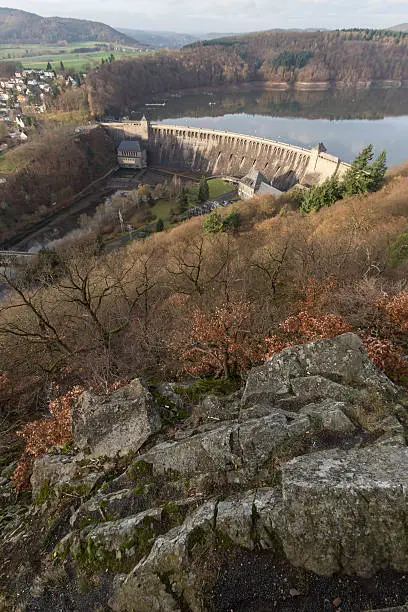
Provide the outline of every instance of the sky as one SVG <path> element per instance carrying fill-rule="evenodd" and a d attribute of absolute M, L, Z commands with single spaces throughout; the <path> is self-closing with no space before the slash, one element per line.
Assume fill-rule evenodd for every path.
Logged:
<path fill-rule="evenodd" d="M 8 6 L 36 13 L 45 16 L 72 17 L 104 22 L 114 27 L 141 29 L 168 30 L 193 33 L 212 32 L 244 32 L 277 28 L 303 28 L 318 27 L 331 29 L 350 27 L 387 27 L 408 21 L 408 0 L 200 0 L 72 0 L 68 3 L 64 0 L 8 0 Z"/>

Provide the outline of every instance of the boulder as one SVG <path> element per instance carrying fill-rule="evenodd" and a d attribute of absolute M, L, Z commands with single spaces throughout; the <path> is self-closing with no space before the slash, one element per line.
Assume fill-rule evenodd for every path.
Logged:
<path fill-rule="evenodd" d="M 74 407 L 72 413 L 73 440 L 76 446 L 85 451 L 92 457 L 105 456 L 113 456 L 139 450 L 149 437 L 161 429 L 161 421 L 156 403 L 150 393 L 138 379 L 134 379 L 130 384 L 106 396 L 95 396 L 88 392 L 83 393 Z"/>
<path fill-rule="evenodd" d="M 77 464 L 71 458 L 63 455 L 45 455 L 36 459 L 33 466 L 33 472 L 31 478 L 31 484 L 34 498 L 44 485 L 52 487 L 58 484 L 70 483 L 76 475 L 78 468 Z"/>
<path fill-rule="evenodd" d="M 346 403 L 342 402 L 337 402 L 330 400 L 324 400 L 317 404 L 310 404 L 300 409 L 300 413 L 310 416 L 312 424 L 318 428 L 333 433 L 341 435 L 346 435 L 354 433 L 356 431 L 356 427 L 344 412 L 348 407 Z"/>
<path fill-rule="evenodd" d="M 387 567 L 403 571 L 408 571 L 408 533 L 406 526 L 408 519 L 408 448 L 388 446 L 376 446 L 346 451 L 337 449 L 309 454 L 292 459 L 283 466 L 282 477 L 284 523 L 281 537 L 286 555 L 294 564 L 324 575 L 342 572 L 367 576 Z"/>
<path fill-rule="evenodd" d="M 298 408 L 310 402 L 325 399 L 344 401 L 358 397 L 361 390 L 371 389 L 389 398 L 396 398 L 398 390 L 385 375 L 381 374 L 369 359 L 358 335 L 347 333 L 336 338 L 319 340 L 302 345 L 291 347 L 273 356 L 262 365 L 250 371 L 242 400 L 243 404 L 265 403 L 275 405 L 287 405 Z"/>
<path fill-rule="evenodd" d="M 147 509 L 143 497 L 135 495 L 134 491 L 130 489 L 124 489 L 120 491 L 106 494 L 99 491 L 89 500 L 83 503 L 72 515 L 70 519 L 71 527 L 75 529 L 80 528 L 88 523 L 94 523 L 109 517 L 109 520 L 117 520 L 124 517 L 136 514 Z"/>

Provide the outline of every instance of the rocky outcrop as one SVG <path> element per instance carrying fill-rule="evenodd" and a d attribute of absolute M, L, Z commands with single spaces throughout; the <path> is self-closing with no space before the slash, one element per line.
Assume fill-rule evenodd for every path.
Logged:
<path fill-rule="evenodd" d="M 263 365 L 250 371 L 243 397 L 243 403 L 271 403 L 285 406 L 289 405 L 297 408 L 308 403 L 324 399 L 353 402 L 360 401 L 371 392 L 376 392 L 389 399 L 395 398 L 397 391 L 394 385 L 383 375 L 377 369 L 368 358 L 360 340 L 356 334 L 346 333 L 334 339 L 323 340 L 289 348 L 272 357 Z"/>
<path fill-rule="evenodd" d="M 52 557 L 68 572 L 112 576 L 108 609 L 123 612 L 190 610 L 194 612 L 217 609 L 213 599 L 221 568 L 239 558 L 243 551 L 249 555 L 272 555 L 274 566 L 304 573 L 299 582 L 312 580 L 307 572 L 322 576 L 347 575 L 367 577 L 383 570 L 408 572 L 408 537 L 405 527 L 408 521 L 408 451 L 405 438 L 408 421 L 408 398 L 372 365 L 356 335 L 347 334 L 334 339 L 317 341 L 283 351 L 249 373 L 244 392 L 225 398 L 207 396 L 188 409 L 171 385 L 157 387 L 152 394 L 138 381 L 104 399 L 84 395 L 73 416 L 76 445 L 91 452 L 72 456 L 53 455 L 37 460 L 32 482 L 37 492 L 45 482 L 55 503 L 64 503 L 68 494 L 69 513 L 58 530 Z M 170 404 L 189 417 L 169 423 L 160 430 L 159 412 Z M 364 605 L 389 604 L 389 598 L 363 599 Z M 301 596 L 298 586 L 287 589 L 287 597 Z M 41 512 L 47 512 L 43 486 Z M 280 607 L 280 589 L 274 597 Z M 407 600 L 403 594 L 395 603 Z M 133 451 L 119 458 L 124 450 Z"/>
<path fill-rule="evenodd" d="M 161 421 L 157 407 L 152 396 L 139 379 L 134 379 L 130 384 L 117 390 L 109 396 L 95 396 L 88 392 L 84 392 L 75 406 L 72 416 L 74 442 L 77 447 L 87 451 L 87 455 L 95 457 L 103 455 L 113 456 L 117 453 L 123 454 L 131 450 L 136 452 L 151 435 L 159 431 L 161 427 Z"/>
<path fill-rule="evenodd" d="M 390 567 L 403 571 L 408 571 L 408 533 L 406 529 L 408 518 L 408 448 L 374 447 L 348 451 L 336 450 L 314 453 L 293 459 L 282 466 L 282 482 L 284 523 L 281 533 L 285 553 L 292 562 L 320 574 L 332 574 L 339 571 L 364 575 L 371 575 L 383 567 Z"/>

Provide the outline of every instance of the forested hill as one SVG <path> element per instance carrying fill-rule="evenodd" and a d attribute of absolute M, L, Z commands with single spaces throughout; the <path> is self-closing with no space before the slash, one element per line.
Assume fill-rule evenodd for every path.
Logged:
<path fill-rule="evenodd" d="M 74 42 L 85 41 L 118 42 L 128 44 L 137 45 L 137 41 L 105 24 L 86 20 L 56 17 L 45 18 L 33 13 L 9 8 L 0 8 L 0 42 L 5 43 L 49 43 L 61 41 Z"/>
<path fill-rule="evenodd" d="M 106 112 L 119 113 L 149 96 L 171 90 L 222 85 L 250 81 L 260 81 L 296 83 L 341 82 L 346 85 L 372 81 L 408 79 L 408 34 L 381 30 L 350 30 L 346 31 L 304 32 L 282 31 L 264 32 L 197 42 L 177 52 L 162 52 L 153 56 L 117 62 L 96 68 L 89 76 L 90 100 L 91 111 L 97 115 Z"/>

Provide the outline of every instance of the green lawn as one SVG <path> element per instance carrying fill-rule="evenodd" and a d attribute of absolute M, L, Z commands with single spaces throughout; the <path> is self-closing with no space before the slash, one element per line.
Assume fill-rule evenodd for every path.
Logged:
<path fill-rule="evenodd" d="M 154 205 L 151 210 L 152 214 L 158 219 L 160 218 L 164 221 L 166 218 L 170 216 L 170 210 L 172 206 L 169 200 L 159 199 Z"/>
<path fill-rule="evenodd" d="M 221 179 L 211 179 L 208 181 L 210 198 L 216 198 L 231 192 L 235 190 L 235 186 L 232 184 L 225 181 Z"/>

